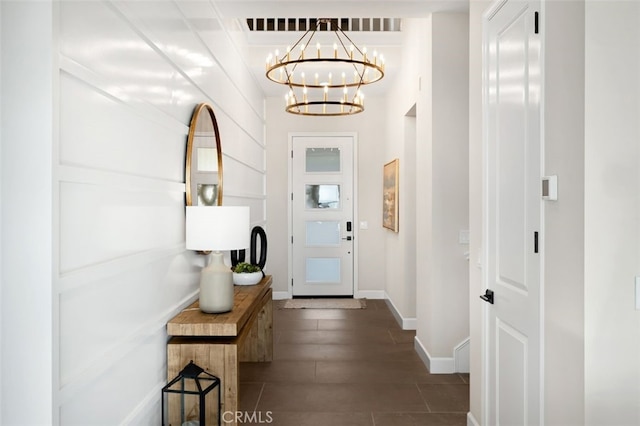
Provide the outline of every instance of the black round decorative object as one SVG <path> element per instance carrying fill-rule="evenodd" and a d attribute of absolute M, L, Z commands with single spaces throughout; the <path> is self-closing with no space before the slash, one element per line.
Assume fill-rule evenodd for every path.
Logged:
<path fill-rule="evenodd" d="M 267 253 L 267 239 L 266 234 L 263 228 L 259 226 L 255 226 L 252 230 L 251 234 L 250 249 L 251 250 L 250 259 L 251 264 L 257 265 L 263 270 L 266 263 Z M 260 257 L 259 261 L 256 261 L 257 254 L 256 251 L 256 240 L 259 235 L 260 239 Z"/>
<path fill-rule="evenodd" d="M 259 226 L 255 226 L 251 231 L 250 246 L 250 263 L 259 266 L 262 271 L 264 277 L 264 267 L 266 263 L 267 255 L 267 240 L 266 233 L 263 228 Z M 231 263 L 233 269 L 238 263 L 245 262 L 246 250 L 242 249 L 243 250 L 231 250 L 230 255 Z M 257 238 L 260 237 L 260 257 L 257 261 Z"/>

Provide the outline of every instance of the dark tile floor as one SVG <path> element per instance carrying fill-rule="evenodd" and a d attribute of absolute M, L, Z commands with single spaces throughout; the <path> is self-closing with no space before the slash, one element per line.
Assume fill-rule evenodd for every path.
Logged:
<path fill-rule="evenodd" d="M 281 426 L 363 426 L 466 425 L 466 414 L 469 408 L 469 376 L 465 374 L 431 375 L 415 352 L 413 344 L 415 332 L 401 330 L 384 301 L 380 300 L 367 300 L 367 309 L 349 310 L 315 309 L 281 309 L 282 302 L 274 302 L 274 360 L 270 363 L 242 363 L 240 369 L 240 409 L 250 413 L 243 424 L 269 424 Z"/>

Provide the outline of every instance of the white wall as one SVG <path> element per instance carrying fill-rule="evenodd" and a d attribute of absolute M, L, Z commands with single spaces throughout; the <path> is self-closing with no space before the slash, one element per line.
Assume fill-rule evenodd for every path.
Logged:
<path fill-rule="evenodd" d="M 429 184 L 419 178 L 418 173 L 424 166 L 418 155 L 425 115 L 421 107 L 426 103 L 427 95 L 426 91 L 420 89 L 420 78 L 423 78 L 423 47 L 426 43 L 426 19 L 403 19 L 402 28 L 402 65 L 390 91 L 387 113 L 386 162 L 398 157 L 399 161 L 399 232 L 386 231 L 384 235 L 386 247 L 386 293 L 404 328 L 416 329 L 416 295 L 418 278 L 428 266 L 421 262 L 418 266 L 416 247 L 417 241 L 420 237 L 418 210 L 417 182 L 420 181 L 420 191 L 426 194 L 426 188 Z"/>
<path fill-rule="evenodd" d="M 43 425 L 51 424 L 52 400 L 52 376 L 53 362 L 51 326 L 52 312 L 52 225 L 52 162 L 53 116 L 51 95 L 53 90 L 52 61 L 54 54 L 52 46 L 52 5 L 44 2 L 0 2 L 2 46 L 0 50 L 2 70 L 0 83 L 2 119 L 0 127 L 1 131 L 0 176 L 1 188 L 0 233 L 2 237 L 0 268 L 2 275 L 0 279 L 1 302 L 0 311 L 1 384 L 0 421 L 3 425 L 18 425 L 22 424 Z"/>
<path fill-rule="evenodd" d="M 274 276 L 273 291 L 284 292 L 291 291 L 288 279 L 288 248 L 290 243 L 288 239 L 288 160 L 290 156 L 288 149 L 288 133 L 293 132 L 356 132 L 358 136 L 358 156 L 357 160 L 358 180 L 358 217 L 354 219 L 355 229 L 358 246 L 358 259 L 359 267 L 357 284 L 360 296 L 384 295 L 384 232 L 382 225 L 382 167 L 385 161 L 384 149 L 385 117 L 386 100 L 373 97 L 366 97 L 365 111 L 357 115 L 345 117 L 306 117 L 293 115 L 285 112 L 283 98 L 268 98 L 266 102 L 267 168 L 269 175 L 267 182 L 267 215 L 269 219 L 268 239 L 269 243 L 269 257 L 266 270 Z M 359 221 L 368 221 L 368 230 L 359 230 Z"/>
<path fill-rule="evenodd" d="M 259 88 L 239 59 L 232 35 L 223 32 L 214 8 L 209 2 L 65 2 L 55 3 L 53 15 L 47 2 L 25 2 L 32 7 L 17 19 L 3 1 L 3 31 L 10 31 L 17 50 L 3 48 L 3 112 L 9 103 L 15 113 L 3 116 L 3 242 L 2 323 L 20 324 L 2 332 L 3 384 L 2 406 L 3 424 L 88 424 L 159 424 L 160 387 L 166 382 L 166 321 L 197 296 L 198 277 L 204 258 L 184 250 L 184 160 L 188 125 L 195 105 L 205 100 L 213 104 L 221 132 L 224 157 L 224 204 L 251 205 L 252 224 L 266 224 L 263 98 Z M 36 373 L 25 380 L 16 380 L 18 358 Z M 24 67 L 31 54 L 45 63 Z M 210 29 L 197 32 L 201 20 L 207 20 Z M 7 174 L 18 184 L 6 191 Z M 35 216 L 25 215 L 21 209 L 32 205 Z M 47 85 L 42 76 L 25 71 L 39 72 L 53 80 Z M 26 384 L 34 391 L 14 392 Z M 7 232 L 8 226 L 17 224 L 15 231 Z"/>
<path fill-rule="evenodd" d="M 417 332 L 416 347 L 432 372 L 443 373 L 455 370 L 454 350 L 457 345 L 465 341 L 469 334 L 468 299 L 468 265 L 465 256 L 469 246 L 458 243 L 459 230 L 468 230 L 468 14 L 442 14 L 438 13 L 425 20 L 411 22 L 414 42 L 402 58 L 419 58 L 417 77 L 410 81 L 420 94 L 417 99 L 416 118 L 417 123 L 416 228 L 416 256 L 418 275 L 416 295 Z M 406 87 L 404 93 L 411 93 Z"/>
<path fill-rule="evenodd" d="M 544 72 L 544 96 L 543 175 L 558 175 L 558 202 L 544 202 L 542 242 L 543 263 L 544 363 L 544 418 L 547 425 L 584 425 L 584 233 L 584 125 L 584 2 L 545 2 L 541 15 L 541 32 L 544 36 L 543 56 Z"/>
<path fill-rule="evenodd" d="M 634 277 L 640 274 L 640 109 L 640 2 L 586 2 L 585 13 L 585 196 L 584 311 L 585 425 L 640 425 L 640 311 L 634 310 Z"/>

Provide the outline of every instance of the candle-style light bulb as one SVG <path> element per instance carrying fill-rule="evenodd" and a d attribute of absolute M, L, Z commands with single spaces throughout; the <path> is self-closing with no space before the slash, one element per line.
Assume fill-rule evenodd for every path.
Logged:
<path fill-rule="evenodd" d="M 333 84 L 332 83 L 332 75 L 331 71 L 328 75 L 329 85 Z"/>
<path fill-rule="evenodd" d="M 345 72 L 342 72 L 342 83 L 343 85 L 346 84 L 346 76 Z"/>
<path fill-rule="evenodd" d="M 290 55 L 291 47 L 289 46 L 287 46 L 286 52 L 287 52 L 286 56 L 286 60 L 288 63 L 290 59 Z"/>
<path fill-rule="evenodd" d="M 366 62 L 367 62 L 367 48 L 365 47 L 363 47 L 363 61 Z"/>
<path fill-rule="evenodd" d="M 304 59 L 304 55 L 305 45 L 303 44 L 301 44 L 300 49 L 301 53 L 299 54 L 301 55 L 300 57 L 303 61 Z"/>
<path fill-rule="evenodd" d="M 351 61 L 353 59 L 354 45 L 350 45 L 350 57 Z"/>
<path fill-rule="evenodd" d="M 317 73 L 315 73 L 315 84 L 317 87 L 319 79 L 319 74 Z"/>
<path fill-rule="evenodd" d="M 316 44 L 317 50 L 317 56 L 319 60 L 321 57 L 321 47 L 320 43 L 318 43 Z"/>
<path fill-rule="evenodd" d="M 378 55 L 377 50 L 374 50 L 374 54 L 373 52 L 374 58 L 374 65 L 377 65 L 377 61 Z"/>
<path fill-rule="evenodd" d="M 301 72 L 301 81 L 304 86 L 305 84 L 305 73 L 303 72 Z"/>
<path fill-rule="evenodd" d="M 334 52 L 334 58 L 336 58 L 336 60 L 338 56 L 337 45 L 335 42 L 333 46 Z"/>

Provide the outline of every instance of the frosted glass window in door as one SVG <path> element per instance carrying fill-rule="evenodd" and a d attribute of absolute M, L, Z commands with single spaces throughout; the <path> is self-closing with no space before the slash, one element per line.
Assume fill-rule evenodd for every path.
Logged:
<path fill-rule="evenodd" d="M 341 283 L 341 269 L 340 258 L 306 258 L 306 283 Z"/>
<path fill-rule="evenodd" d="M 340 243 L 340 221 L 306 221 L 306 246 L 338 246 Z"/>
<path fill-rule="evenodd" d="M 306 148 L 305 159 L 305 172 L 340 172 L 341 170 L 340 148 Z"/>
<path fill-rule="evenodd" d="M 340 185 L 314 184 L 305 184 L 306 209 L 336 209 L 340 208 Z"/>

